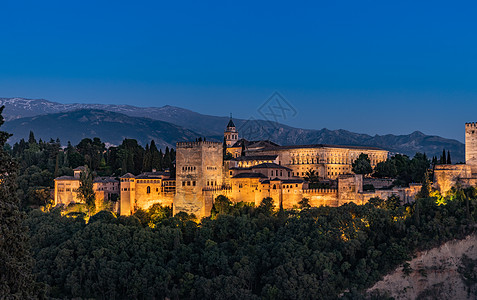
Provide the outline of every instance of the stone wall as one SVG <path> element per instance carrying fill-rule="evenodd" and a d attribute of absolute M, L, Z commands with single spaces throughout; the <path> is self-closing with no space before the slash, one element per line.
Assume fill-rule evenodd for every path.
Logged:
<path fill-rule="evenodd" d="M 78 180 L 66 180 L 56 181 L 55 179 L 55 192 L 54 205 L 62 204 L 67 206 L 71 203 L 75 203 L 79 202 L 76 191 L 79 187 L 80 181 Z"/>
<path fill-rule="evenodd" d="M 434 187 L 439 190 L 441 194 L 446 195 L 448 191 L 460 181 L 464 179 L 470 179 L 472 176 L 472 169 L 470 165 L 464 164 L 458 165 L 436 165 L 434 172 Z"/>
<path fill-rule="evenodd" d="M 477 123 L 473 122 L 475 123 L 466 123 L 465 126 L 465 156 L 466 164 L 472 166 L 474 173 L 477 173 Z"/>
<path fill-rule="evenodd" d="M 175 214 L 179 212 L 184 212 L 195 215 L 199 218 L 210 215 L 213 202 L 208 197 L 204 197 L 203 189 L 209 187 L 219 187 L 223 185 L 223 147 L 222 143 L 203 141 L 198 142 L 185 142 L 177 143 L 176 152 L 176 194 L 173 202 L 174 204 L 173 209 Z"/>
<path fill-rule="evenodd" d="M 293 170 L 293 176 L 297 176 L 304 177 L 307 170 L 315 170 L 321 178 L 328 179 L 335 179 L 340 175 L 352 173 L 352 163 L 358 158 L 361 153 L 367 154 L 371 160 L 371 164 L 374 168 L 378 163 L 386 160 L 388 155 L 388 151 L 382 150 L 360 149 L 341 147 L 321 146 L 317 145 L 316 147 L 283 147 L 271 150 L 259 150 L 248 153 L 248 155 L 278 155 L 278 160 L 280 164 Z"/>

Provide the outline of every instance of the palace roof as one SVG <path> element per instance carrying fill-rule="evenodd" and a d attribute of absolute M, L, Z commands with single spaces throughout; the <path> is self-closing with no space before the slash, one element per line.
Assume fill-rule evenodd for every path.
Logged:
<path fill-rule="evenodd" d="M 121 178 L 135 178 L 135 176 L 134 175 L 130 173 L 126 173 L 126 174 L 120 177 Z"/>
<path fill-rule="evenodd" d="M 75 180 L 79 180 L 79 178 L 71 176 L 62 176 L 58 177 L 54 179 L 55 181 L 68 180 L 74 181 Z"/>
<path fill-rule="evenodd" d="M 263 174 L 259 173 L 241 173 L 236 175 L 232 178 L 269 178 Z"/>
<path fill-rule="evenodd" d="M 384 149 L 376 147 L 362 146 L 337 145 L 323 144 L 308 144 L 306 145 L 301 145 L 275 146 L 271 146 L 260 149 L 255 150 L 255 151 L 272 150 L 284 150 L 295 149 L 314 148 L 334 148 L 347 149 L 368 150 L 374 150 L 385 151 Z"/>
<path fill-rule="evenodd" d="M 96 177 L 95 179 L 94 177 L 93 183 L 116 183 L 119 181 L 115 179 L 117 178 L 112 177 Z"/>
<path fill-rule="evenodd" d="M 169 177 L 170 175 L 170 173 L 169 173 L 158 171 L 154 172 L 144 172 L 134 178 L 139 179 L 160 179 L 164 177 Z"/>
<path fill-rule="evenodd" d="M 245 161 L 264 160 L 274 160 L 279 156 L 277 155 L 254 155 L 250 156 L 242 156 L 235 158 L 231 159 L 234 161 Z"/>
<path fill-rule="evenodd" d="M 242 138 L 243 139 L 238 140 L 232 147 L 242 147 L 242 144 L 244 144 L 247 149 L 250 148 L 263 148 L 274 147 L 278 147 L 279 145 L 275 143 L 268 140 L 250 141 L 247 140 Z"/>
<path fill-rule="evenodd" d="M 263 164 L 259 164 L 254 166 L 249 167 L 252 169 L 261 169 L 265 168 L 270 169 L 270 168 L 277 169 L 284 169 L 288 171 L 291 171 L 291 169 L 275 163 L 261 163 Z"/>

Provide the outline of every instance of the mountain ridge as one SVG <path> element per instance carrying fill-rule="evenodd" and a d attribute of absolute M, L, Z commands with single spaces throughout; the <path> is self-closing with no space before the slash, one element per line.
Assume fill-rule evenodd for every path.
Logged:
<path fill-rule="evenodd" d="M 342 129 L 332 130 L 325 128 L 316 130 L 297 128 L 274 122 L 263 120 L 233 119 L 238 129 L 240 136 L 251 140 L 268 139 L 283 145 L 302 144 L 329 144 L 379 147 L 388 150 L 393 153 L 403 153 L 411 156 L 418 152 L 424 152 L 431 156 L 439 156 L 443 149 L 451 151 L 454 162 L 464 161 L 464 144 L 456 140 L 427 135 L 417 130 L 407 135 L 398 135 L 390 134 L 373 136 L 368 134 L 356 133 Z M 170 123 L 192 132 L 197 136 L 205 136 L 218 141 L 222 141 L 224 130 L 229 118 L 205 115 L 186 109 L 169 105 L 158 107 L 140 107 L 129 105 L 99 104 L 84 104 L 78 103 L 64 104 L 43 99 L 8 98 L 0 98 L 0 105 L 5 105 L 4 116 L 8 123 L 22 118 L 48 114 L 80 110 L 97 110 L 110 111 L 132 117 L 143 118 Z M 33 127 L 27 124 L 30 120 L 24 120 L 21 125 L 29 127 L 36 133 Z M 185 137 L 177 136 L 176 139 L 181 140 Z M 113 139 L 109 132 L 106 137 Z"/>

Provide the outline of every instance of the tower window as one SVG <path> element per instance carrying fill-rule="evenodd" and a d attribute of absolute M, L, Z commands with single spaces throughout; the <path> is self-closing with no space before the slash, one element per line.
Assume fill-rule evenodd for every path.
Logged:
<path fill-rule="evenodd" d="M 147 193 L 148 195 L 151 191 L 151 190 L 150 186 L 147 186 Z"/>

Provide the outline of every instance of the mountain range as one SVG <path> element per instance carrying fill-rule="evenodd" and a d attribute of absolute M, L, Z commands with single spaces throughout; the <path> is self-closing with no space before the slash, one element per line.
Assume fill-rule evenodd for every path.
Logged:
<path fill-rule="evenodd" d="M 42 99 L 0 98 L 0 105 L 6 105 L 3 114 L 6 122 L 3 129 L 14 134 L 8 142 L 13 143 L 23 138 L 27 138 L 30 130 L 34 132 L 36 137 L 48 140 L 59 138 L 64 145 L 68 140 L 75 144 L 85 137 L 99 137 L 105 142 L 116 145 L 121 143 L 124 138 L 134 138 L 144 145 L 152 139 L 161 147 L 174 146 L 177 141 L 195 140 L 195 138 L 202 136 L 211 140 L 222 141 L 224 128 L 230 118 L 200 114 L 186 109 L 168 105 L 160 107 L 139 107 L 128 105 L 86 104 L 63 104 Z M 261 120 L 234 119 L 240 136 L 251 140 L 267 139 L 283 145 L 302 144 L 330 144 L 380 147 L 394 153 L 402 153 L 412 156 L 417 152 L 423 152 L 430 156 L 440 156 L 443 149 L 450 150 L 454 162 L 464 161 L 464 144 L 456 140 L 426 135 L 418 131 L 405 135 L 372 135 L 356 133 L 345 130 L 329 130 L 325 128 L 319 130 L 295 128 L 283 124 Z"/>

